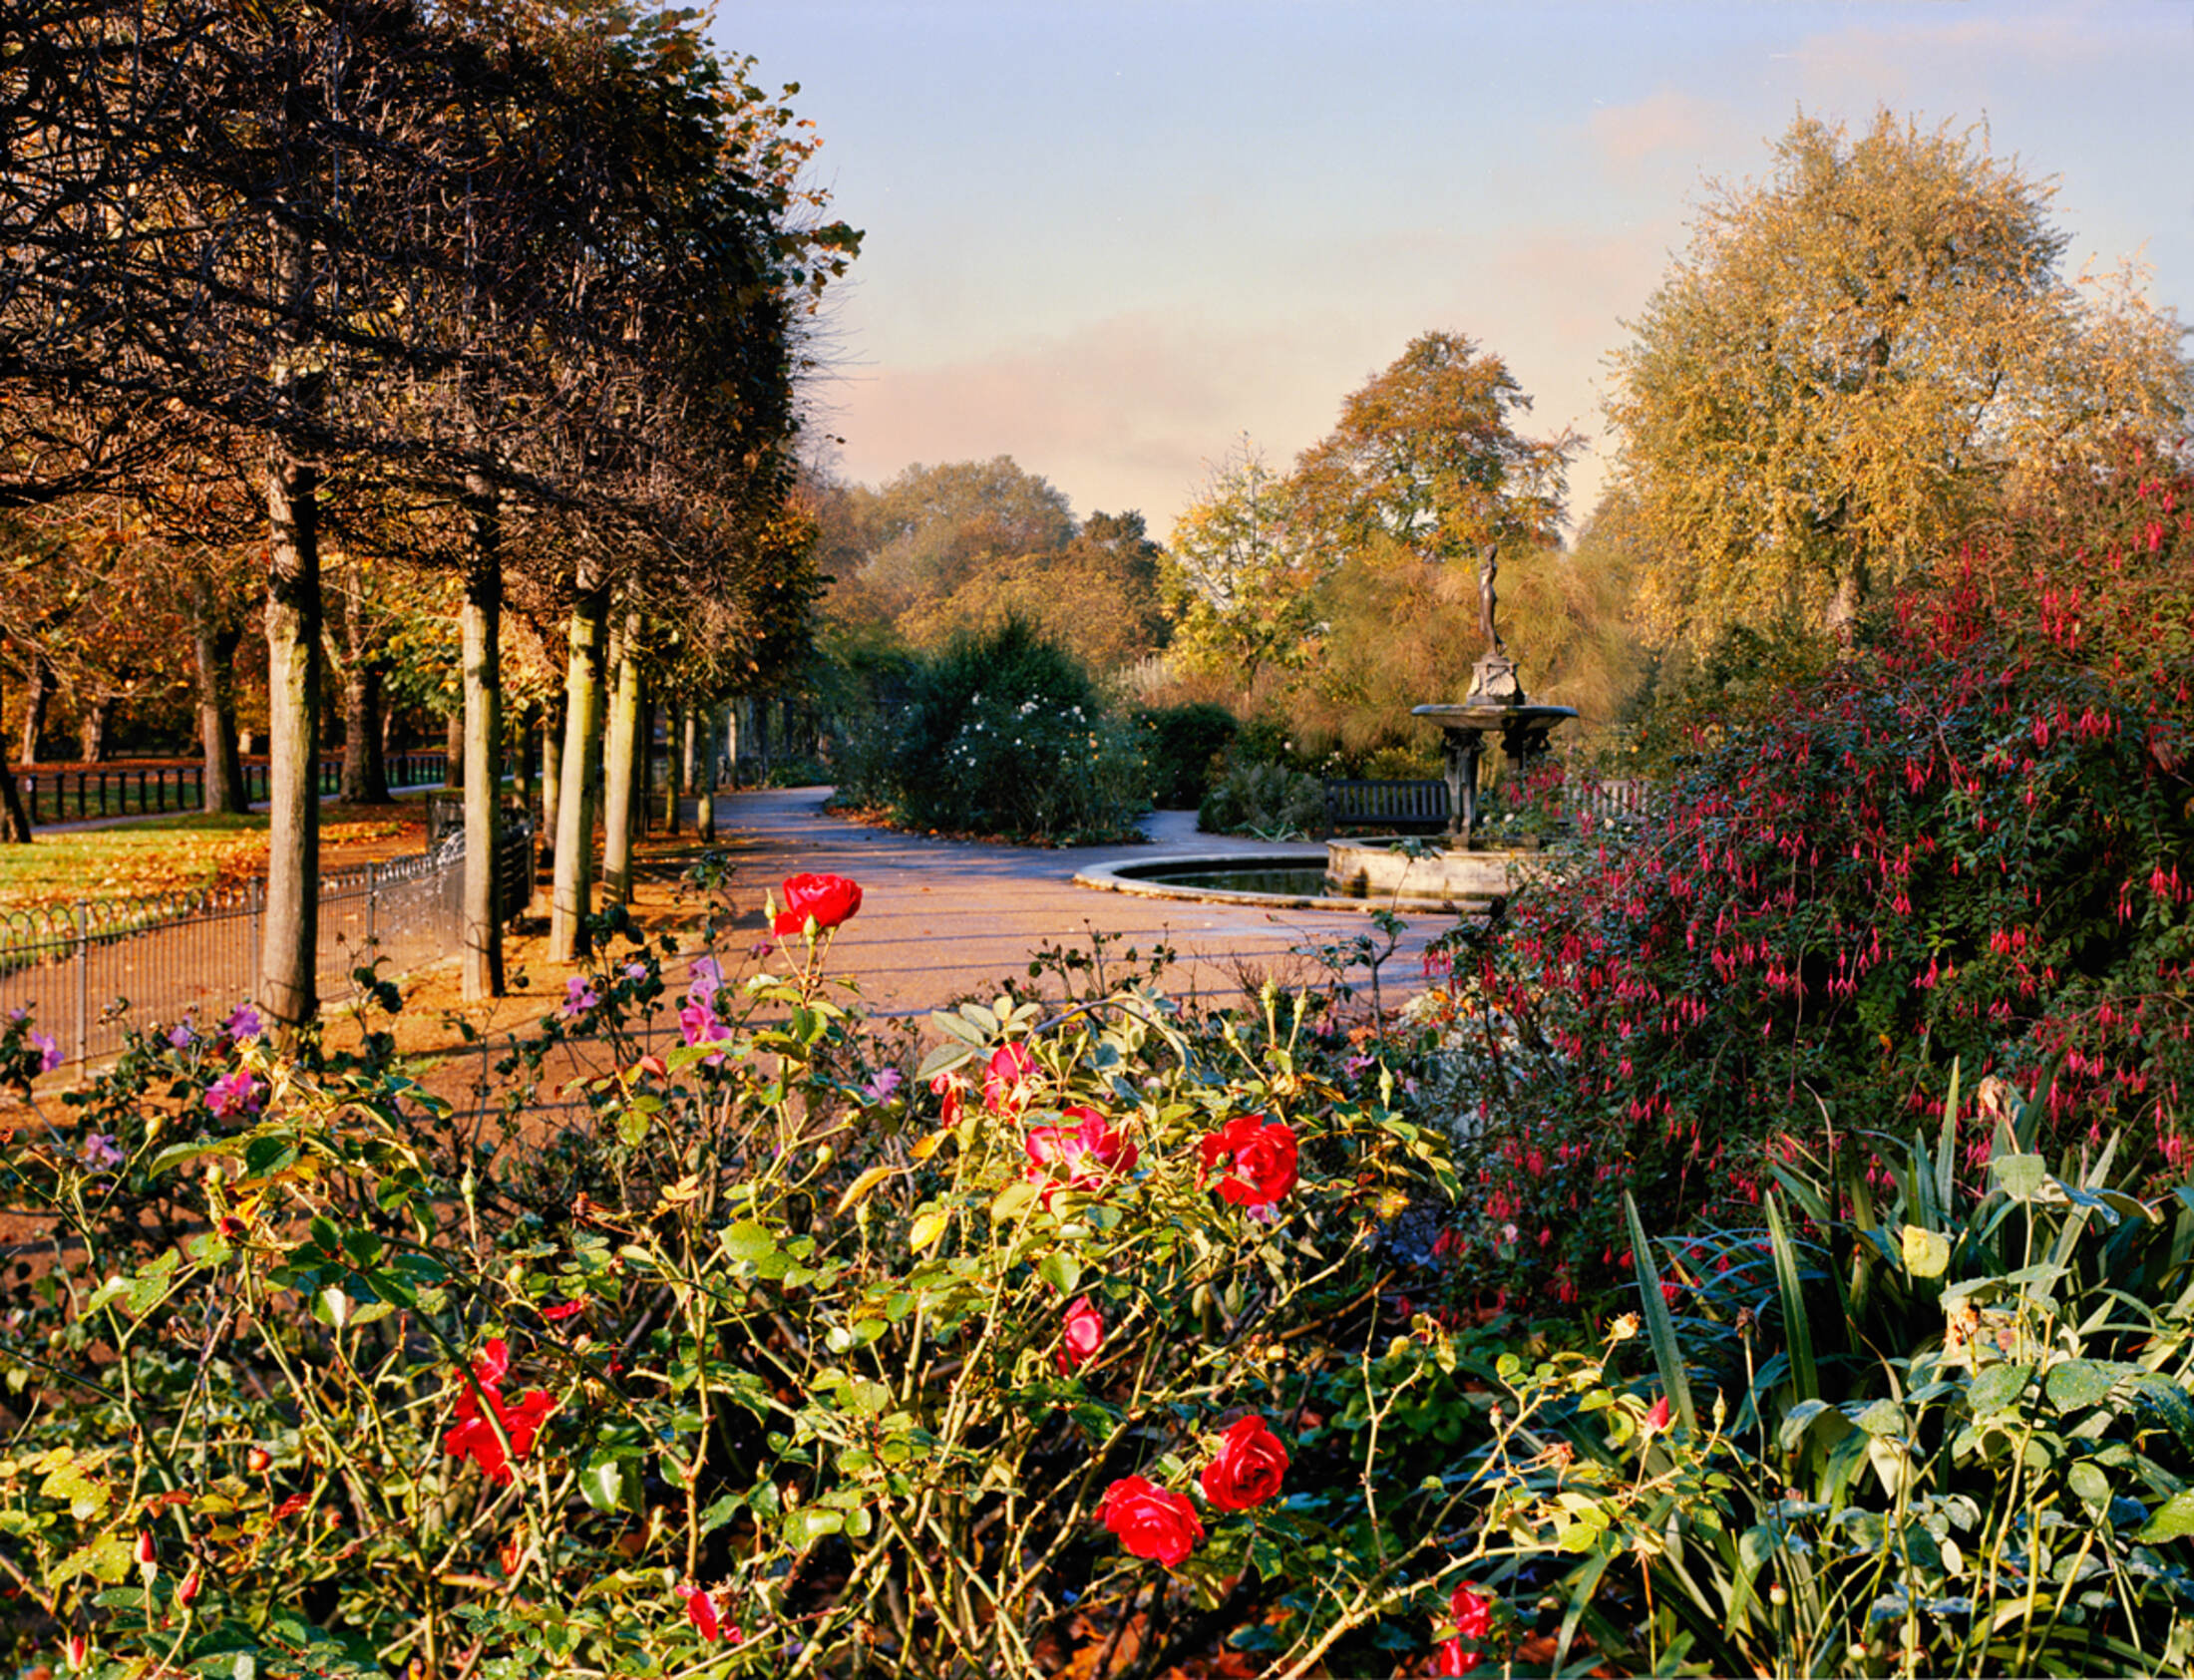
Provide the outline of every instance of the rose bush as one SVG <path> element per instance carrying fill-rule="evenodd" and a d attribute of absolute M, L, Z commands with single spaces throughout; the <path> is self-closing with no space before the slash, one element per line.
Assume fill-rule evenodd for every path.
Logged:
<path fill-rule="evenodd" d="M 1451 1183 L 1443 1148 L 1399 1108 L 1402 1092 L 1346 1075 L 1320 1000 L 1278 993 L 1234 1019 L 1185 1015 L 1145 982 L 1059 1010 L 1015 996 L 938 1013 L 920 1066 L 889 1028 L 864 1023 L 821 968 L 827 941 L 781 945 L 799 967 L 742 971 L 727 953 L 672 958 L 613 914 L 596 923 L 597 968 L 501 1054 L 492 1109 L 463 1120 L 413 1082 L 378 1029 L 352 1054 L 149 1026 L 114 1067 L 18 1137 L 4 1174 L 13 1211 L 49 1236 L 50 1265 L 10 1284 L 0 1318 L 9 1447 L 0 1464 L 0 1553 L 20 1574 L 1 1654 L 23 1662 L 83 1639 L 87 1672 L 472 1672 L 505 1678 L 691 1670 L 760 1674 L 1043 1672 L 1137 1618 L 1154 1662 L 1233 1642 L 1288 1664 L 1421 1664 L 1457 1560 L 1442 1542 L 1460 1490 L 1387 1480 L 1375 1444 L 1424 1389 L 1416 1367 L 1378 1357 L 1396 1218 Z M 994 1108 L 960 1100 L 994 1071 Z M 215 1087 L 259 1098 L 215 1108 Z"/>

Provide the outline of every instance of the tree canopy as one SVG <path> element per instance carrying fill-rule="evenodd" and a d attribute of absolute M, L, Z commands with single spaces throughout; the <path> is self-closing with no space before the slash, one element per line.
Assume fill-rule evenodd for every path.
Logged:
<path fill-rule="evenodd" d="M 1640 538 L 1656 556 L 1642 578 L 1644 616 L 1660 639 L 1781 618 L 1837 622 L 1992 510 L 2019 478 L 2098 453 L 2120 431 L 2171 437 L 2185 424 L 2190 386 L 2175 319 L 2148 306 L 2128 283 L 2084 288 L 2059 272 L 2067 236 L 2048 219 L 2054 185 L 1990 153 L 1985 133 L 1920 128 L 1883 111 L 1861 136 L 1802 114 L 1776 145 L 1766 180 L 1712 188 L 1690 240 L 1612 361 L 1617 382 L 1607 412 L 1619 436 L 1618 481 L 1635 502 Z"/>

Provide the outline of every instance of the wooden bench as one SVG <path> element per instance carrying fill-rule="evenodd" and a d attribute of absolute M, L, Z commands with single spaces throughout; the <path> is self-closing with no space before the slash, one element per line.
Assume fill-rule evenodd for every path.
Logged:
<path fill-rule="evenodd" d="M 1320 839 L 1329 839 L 1341 828 L 1369 829 L 1384 833 L 1445 833 L 1451 820 L 1448 788 L 1444 779 L 1400 780 L 1327 779 L 1323 784 L 1324 823 Z"/>

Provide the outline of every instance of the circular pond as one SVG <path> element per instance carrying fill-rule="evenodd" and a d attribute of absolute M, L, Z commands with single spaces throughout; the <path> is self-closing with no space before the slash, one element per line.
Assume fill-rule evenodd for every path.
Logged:
<path fill-rule="evenodd" d="M 1074 875 L 1075 884 L 1145 896 L 1251 904 L 1274 908 L 1293 907 L 1352 908 L 1461 909 L 1464 905 L 1445 895 L 1372 893 L 1360 878 L 1352 887 L 1335 884 L 1328 876 L 1325 858 L 1318 852 L 1299 848 L 1288 852 L 1260 853 L 1246 852 L 1142 858 L 1091 867 Z"/>

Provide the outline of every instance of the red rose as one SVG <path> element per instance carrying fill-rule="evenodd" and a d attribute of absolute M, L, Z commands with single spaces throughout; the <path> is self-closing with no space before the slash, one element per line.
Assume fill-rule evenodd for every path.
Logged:
<path fill-rule="evenodd" d="M 1103 1319 L 1085 1295 L 1077 1297 L 1067 1305 L 1062 1316 L 1056 1360 L 1061 1371 L 1069 1374 L 1087 1364 L 1094 1358 L 1103 1341 L 1105 1327 Z"/>
<path fill-rule="evenodd" d="M 720 1638 L 721 1628 L 718 1612 L 709 1593 L 698 1589 L 684 1589 L 685 1602 L 688 1618 L 704 1641 L 713 1642 Z"/>
<path fill-rule="evenodd" d="M 445 1436 L 445 1451 L 460 1459 L 471 1457 L 491 1481 L 507 1486 L 513 1479 L 509 1458 L 525 1460 L 555 1402 L 547 1392 L 531 1391 L 514 1403 L 506 1404 L 501 1391 L 501 1382 L 509 1367 L 509 1345 L 499 1338 L 490 1340 L 472 1369 L 477 1389 L 470 1382 L 460 1389 L 454 1406 L 458 1421 Z M 509 1442 L 508 1458 L 491 1420 L 482 1411 L 483 1400 Z"/>
<path fill-rule="evenodd" d="M 1458 1584 L 1451 1593 L 1450 1612 L 1460 1638 L 1484 1639 L 1491 1630 L 1493 1602 L 1491 1598 L 1478 1592 L 1468 1584 Z"/>
<path fill-rule="evenodd" d="M 1031 1127 L 1023 1142 L 1030 1163 L 1027 1177 L 1044 1185 L 1043 1200 L 1048 1208 L 1055 1189 L 1065 1187 L 1086 1193 L 1098 1192 L 1110 1177 L 1132 1171 L 1138 1160 L 1137 1146 L 1110 1125 L 1103 1116 L 1083 1106 L 1065 1110 L 1065 1117 L 1079 1123 L 1072 1127 Z"/>
<path fill-rule="evenodd" d="M 1648 1435 L 1666 1430 L 1669 1426 L 1671 1414 L 1668 1397 L 1664 1394 L 1657 1398 L 1646 1414 L 1643 1424 L 1643 1431 Z"/>
<path fill-rule="evenodd" d="M 1282 1123 L 1267 1122 L 1263 1115 L 1243 1115 L 1231 1121 L 1219 1132 L 1206 1136 L 1200 1144 L 1204 1169 L 1209 1173 L 1225 1161 L 1232 1170 L 1216 1185 L 1223 1198 L 1233 1203 L 1254 1208 L 1273 1204 L 1291 1190 L 1297 1181 L 1297 1143 L 1291 1131 Z"/>
<path fill-rule="evenodd" d="M 773 930 L 779 937 L 802 933 L 812 917 L 819 931 L 837 928 L 861 908 L 863 893 L 859 883 L 835 874 L 801 873 L 782 881 L 782 907 L 774 919 Z"/>
<path fill-rule="evenodd" d="M 966 1083 L 956 1072 L 937 1074 L 929 1083 L 929 1090 L 940 1099 L 940 1123 L 947 1129 L 957 1125 L 961 1114 L 961 1093 L 966 1087 Z"/>
<path fill-rule="evenodd" d="M 1229 1512 L 1249 1510 L 1278 1494 L 1290 1461 L 1284 1446 L 1260 1417 L 1252 1416 L 1242 1419 L 1226 1431 L 1216 1456 L 1201 1474 L 1200 1481 L 1208 1501 L 1216 1509 Z"/>
<path fill-rule="evenodd" d="M 1439 1646 L 1431 1673 L 1436 1676 L 1459 1676 L 1467 1674 L 1477 1667 L 1482 1660 L 1480 1653 L 1466 1649 L 1460 1639 L 1449 1639 Z"/>
<path fill-rule="evenodd" d="M 1159 1488 L 1137 1475 L 1113 1482 L 1102 1498 L 1100 1510 L 1104 1523 L 1131 1555 L 1155 1559 L 1169 1568 L 1179 1565 L 1205 1534 L 1194 1507 L 1186 1497 Z"/>
<path fill-rule="evenodd" d="M 1033 1055 L 1024 1043 L 1016 1041 L 1002 1046 L 992 1054 L 985 1069 L 983 1087 L 985 1107 L 993 1113 L 1016 1112 L 1026 1105 L 1037 1070 Z"/>

